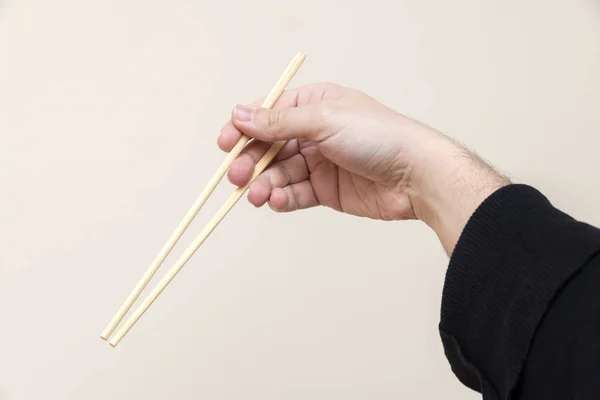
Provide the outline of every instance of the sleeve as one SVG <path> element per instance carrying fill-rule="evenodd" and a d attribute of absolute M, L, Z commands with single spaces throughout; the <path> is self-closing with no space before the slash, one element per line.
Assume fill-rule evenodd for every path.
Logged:
<path fill-rule="evenodd" d="M 572 397 L 553 397 L 539 396 L 540 385 L 545 382 L 543 370 L 564 372 L 575 366 L 584 369 L 586 364 L 576 346 L 564 348 L 564 343 L 557 342 L 559 328 L 573 340 L 586 340 L 576 326 L 586 324 L 584 312 L 580 312 L 580 320 L 565 328 L 579 303 L 568 297 L 569 292 L 586 297 L 570 289 L 588 269 L 597 272 L 595 255 L 600 252 L 600 230 L 574 219 L 557 209 L 538 191 L 526 185 L 509 185 L 497 191 L 485 200 L 474 213 L 463 231 L 451 258 L 446 277 L 442 299 L 440 332 L 445 352 L 454 373 L 464 385 L 483 394 L 485 400 L 541 398 L 548 399 Z M 567 385 L 587 385 L 564 380 L 555 383 L 571 393 L 575 390 L 593 390 L 591 382 L 586 388 Z M 587 345 L 599 346 L 600 335 L 589 335 Z M 545 351 L 554 363 L 540 362 Z M 561 313 L 554 312 L 562 302 L 568 311 Z M 599 292 L 600 280 L 587 285 Z M 600 328 L 600 316 L 596 315 L 596 327 Z M 600 296 L 595 296 L 596 306 L 600 303 Z M 536 387 L 536 373 L 540 383 Z M 585 344 L 579 343 L 580 349 L 585 348 Z M 592 313 L 593 305 L 586 309 Z M 595 372 L 600 381 L 600 371 Z"/>

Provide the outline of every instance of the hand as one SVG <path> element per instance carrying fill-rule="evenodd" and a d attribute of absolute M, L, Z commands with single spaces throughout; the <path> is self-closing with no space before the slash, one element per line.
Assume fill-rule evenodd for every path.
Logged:
<path fill-rule="evenodd" d="M 225 151 L 231 151 L 242 132 L 255 139 L 231 167 L 228 176 L 233 184 L 241 186 L 247 183 L 258 160 L 265 152 L 271 142 L 278 140 L 289 140 L 272 165 L 250 186 L 248 198 L 254 206 L 261 206 L 268 201 L 275 211 L 289 211 L 322 205 L 350 214 L 372 218 L 390 220 L 416 218 L 409 198 L 411 151 L 414 147 L 410 135 L 403 135 L 401 131 L 424 130 L 417 124 L 376 102 L 362 93 L 330 84 L 309 86 L 285 92 L 272 111 L 262 109 L 239 107 L 234 110 L 231 122 L 223 128 L 217 144 Z"/>
<path fill-rule="evenodd" d="M 442 240 L 447 251 L 451 251 L 466 221 L 477 205 L 503 182 L 493 170 L 475 158 L 464 157 L 466 150 L 442 134 L 383 105 L 361 92 L 332 84 L 317 84 L 286 91 L 281 97 L 273 110 L 260 109 L 255 106 L 239 106 L 234 109 L 231 120 L 222 130 L 218 140 L 219 147 L 225 151 L 230 151 L 243 133 L 254 139 L 230 168 L 228 178 L 234 185 L 243 186 L 249 181 L 256 163 L 265 152 L 271 142 L 282 140 L 289 141 L 271 165 L 250 186 L 248 200 L 257 207 L 268 202 L 275 211 L 290 211 L 323 205 L 349 214 L 384 220 L 421 219 L 434 228 Z M 467 178 L 483 170 L 492 174 L 494 179 L 485 178 L 482 184 L 471 184 L 456 177 Z M 477 193 L 456 207 L 456 192 Z M 455 187 L 448 187 L 449 182 L 455 182 Z M 474 190 L 465 190 L 469 186 L 475 186 Z"/>

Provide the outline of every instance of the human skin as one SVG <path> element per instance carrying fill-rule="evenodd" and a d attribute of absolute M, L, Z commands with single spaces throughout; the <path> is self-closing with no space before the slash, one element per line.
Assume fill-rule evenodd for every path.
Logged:
<path fill-rule="evenodd" d="M 247 184 L 257 162 L 272 142 L 283 140 L 289 141 L 270 165 L 249 187 L 248 201 L 258 207 L 268 203 L 274 211 L 288 212 L 322 205 L 351 215 L 386 220 L 420 219 L 434 230 L 448 255 L 452 252 L 468 219 L 483 200 L 509 181 L 463 146 L 433 128 L 390 109 L 362 92 L 330 83 L 309 85 L 285 91 L 273 109 L 258 108 L 259 101 L 246 105 L 237 105 L 218 138 L 218 146 L 229 153 L 243 133 L 253 139 L 231 166 L 227 178 L 238 187 Z"/>

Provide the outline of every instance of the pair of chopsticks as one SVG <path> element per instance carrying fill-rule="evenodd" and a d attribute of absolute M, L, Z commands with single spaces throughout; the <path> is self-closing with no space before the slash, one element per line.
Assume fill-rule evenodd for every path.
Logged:
<path fill-rule="evenodd" d="M 265 154 L 256 165 L 249 183 L 242 187 L 237 188 L 176 262 L 124 324 L 109 341 L 114 348 L 123 338 L 163 291 L 243 195 L 251 184 L 265 169 L 272 161 L 285 144 L 284 140 L 272 144 Z M 108 340 L 126 315 L 192 221 L 206 202 L 226 173 L 233 162 L 240 154 L 250 139 L 247 135 L 242 135 L 238 142 L 228 155 L 166 243 L 123 304 L 101 334 L 101 339 Z M 297 53 L 262 104 L 262 108 L 272 108 L 296 73 L 304 61 L 306 57 L 303 53 Z"/>

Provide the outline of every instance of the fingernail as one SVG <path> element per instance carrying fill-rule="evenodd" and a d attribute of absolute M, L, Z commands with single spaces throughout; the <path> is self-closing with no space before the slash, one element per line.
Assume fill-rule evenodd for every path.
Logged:
<path fill-rule="evenodd" d="M 234 112 L 234 118 L 241 122 L 247 122 L 251 121 L 253 112 L 253 109 L 249 107 L 239 105 L 235 107 Z"/>

